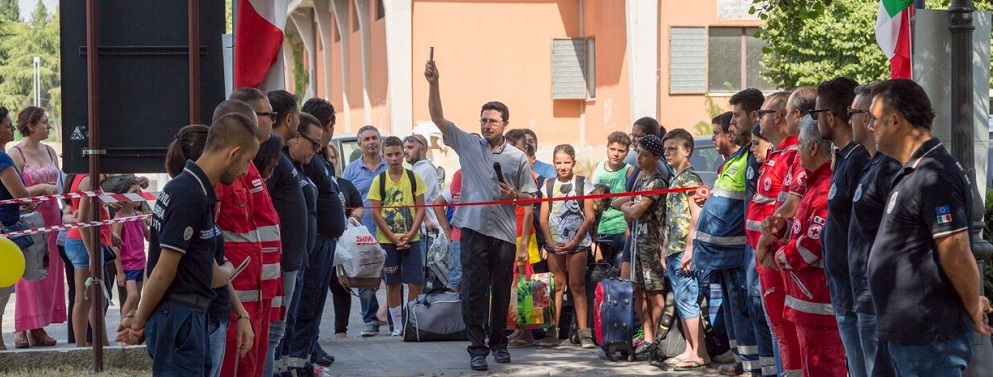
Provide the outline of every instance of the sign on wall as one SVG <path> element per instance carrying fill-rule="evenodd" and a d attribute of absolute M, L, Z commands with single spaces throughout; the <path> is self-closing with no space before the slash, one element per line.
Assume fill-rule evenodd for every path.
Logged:
<path fill-rule="evenodd" d="M 761 21 L 757 14 L 749 14 L 749 10 L 753 5 L 753 0 L 717 0 L 717 18 L 721 21 Z"/>

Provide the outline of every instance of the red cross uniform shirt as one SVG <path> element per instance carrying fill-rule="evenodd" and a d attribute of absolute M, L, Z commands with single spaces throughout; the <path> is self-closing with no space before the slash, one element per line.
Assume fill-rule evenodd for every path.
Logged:
<path fill-rule="evenodd" d="M 784 182 L 794 160 L 798 160 L 797 156 L 797 137 L 789 136 L 779 144 L 776 149 L 770 152 L 766 161 L 760 169 L 757 183 L 756 192 L 749 204 L 746 214 L 746 228 L 745 232 L 747 241 L 751 247 L 755 248 L 761 235 L 761 222 L 774 213 L 779 195 L 785 188 Z"/>
<path fill-rule="evenodd" d="M 821 231 L 826 223 L 828 212 L 827 200 L 831 182 L 832 171 L 830 163 L 826 163 L 808 175 L 807 192 L 801 201 L 788 233 L 788 242 L 776 252 L 776 259 L 785 269 L 787 292 L 784 318 L 795 323 L 800 323 L 810 326 L 837 326 L 824 271 L 821 237 Z"/>

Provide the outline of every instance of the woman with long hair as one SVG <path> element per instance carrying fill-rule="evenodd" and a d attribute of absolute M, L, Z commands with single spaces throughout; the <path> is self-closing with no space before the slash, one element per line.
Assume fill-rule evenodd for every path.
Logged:
<path fill-rule="evenodd" d="M 29 197 L 29 193 L 25 187 L 20 173 L 10 156 L 6 152 L 0 151 L 0 196 L 0 200 Z M 13 140 L 13 123 L 6 108 L 0 106 L 0 145 L 5 145 Z M 12 227 L 19 221 L 20 213 L 20 207 L 16 204 L 0 205 L 0 224 L 5 228 Z M 3 323 L 2 316 L 14 287 L 0 288 L 0 323 Z M 6 346 L 0 337 L 0 350 L 7 350 Z"/>
<path fill-rule="evenodd" d="M 47 239 L 49 254 L 49 273 L 47 277 L 38 281 L 20 280 L 16 285 L 15 329 L 17 333 L 15 339 L 15 348 L 27 348 L 33 346 L 55 346 L 56 340 L 47 334 L 44 328 L 53 323 L 61 323 L 66 321 L 65 286 L 62 261 L 57 244 L 58 232 L 49 232 Z M 16 168 L 20 171 L 29 196 L 56 194 L 56 185 L 61 173 L 57 156 L 53 147 L 43 143 L 49 136 L 51 128 L 45 109 L 29 106 L 20 111 L 17 118 L 17 128 L 24 139 L 7 151 Z M 57 201 L 46 201 L 39 204 L 36 209 L 42 216 L 46 226 L 62 225 L 62 215 Z"/>

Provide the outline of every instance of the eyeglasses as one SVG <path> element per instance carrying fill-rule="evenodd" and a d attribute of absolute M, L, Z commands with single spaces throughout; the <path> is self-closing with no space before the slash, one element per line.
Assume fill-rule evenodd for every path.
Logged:
<path fill-rule="evenodd" d="M 860 109 L 849 107 L 847 109 L 847 113 L 850 118 L 854 115 L 857 114 L 864 114 L 871 115 L 869 110 L 865 109 Z"/>
<path fill-rule="evenodd" d="M 490 119 L 482 118 L 484 119 L 480 119 L 480 125 L 483 126 L 488 124 L 493 125 L 498 125 L 504 122 L 502 120 Z"/>
<path fill-rule="evenodd" d="M 828 109 L 814 109 L 816 110 L 811 110 L 808 114 L 810 115 L 812 119 L 816 121 L 819 117 L 818 113 L 828 113 L 832 110 Z"/>
<path fill-rule="evenodd" d="M 297 132 L 297 136 L 299 136 L 305 139 L 311 143 L 313 150 L 315 153 L 320 151 L 321 147 L 321 146 L 320 142 L 312 138 L 311 138 L 305 134 L 300 132 Z"/>
<path fill-rule="evenodd" d="M 757 111 L 758 117 L 758 119 L 762 119 L 764 115 L 769 114 L 774 114 L 779 112 L 775 110 L 759 110 Z"/>
<path fill-rule="evenodd" d="M 264 116 L 268 116 L 274 122 L 276 121 L 278 114 L 278 112 L 256 112 L 255 114 L 260 117 Z"/>

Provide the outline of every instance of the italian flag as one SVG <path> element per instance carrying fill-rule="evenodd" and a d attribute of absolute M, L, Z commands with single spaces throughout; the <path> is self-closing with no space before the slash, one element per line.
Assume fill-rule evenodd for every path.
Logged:
<path fill-rule="evenodd" d="M 234 52 L 234 88 L 247 87 L 259 88 L 271 67 L 277 58 L 284 38 L 283 29 L 285 22 L 286 5 L 285 0 L 238 0 L 238 8 Z"/>
<path fill-rule="evenodd" d="M 881 49 L 890 61 L 891 73 L 891 78 L 911 78 L 911 56 L 910 41 L 911 37 L 910 22 L 913 12 L 912 0 L 881 0 L 875 30 L 876 39 Z"/>

